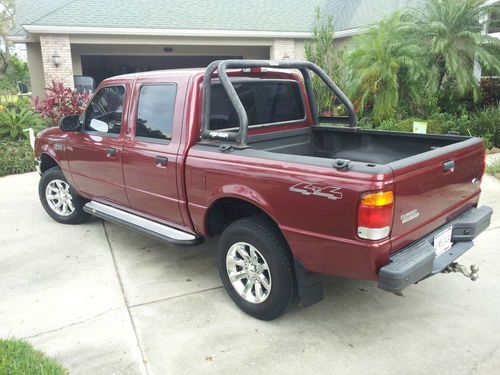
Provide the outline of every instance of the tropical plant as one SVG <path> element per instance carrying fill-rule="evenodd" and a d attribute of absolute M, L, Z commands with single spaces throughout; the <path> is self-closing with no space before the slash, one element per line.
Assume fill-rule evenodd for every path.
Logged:
<path fill-rule="evenodd" d="M 412 21 L 413 25 L 407 38 L 417 40 L 421 47 L 427 54 L 427 81 L 426 88 L 430 94 L 438 96 L 442 102 L 448 97 L 448 106 L 457 99 L 471 93 L 475 101 L 479 100 L 480 94 L 478 80 L 474 72 L 475 65 L 479 63 L 484 68 L 491 72 L 500 73 L 500 41 L 482 33 L 483 27 L 481 21 L 487 18 L 490 13 L 498 11 L 498 5 L 488 6 L 486 0 L 427 0 L 422 7 L 409 13 L 408 19 Z"/>
<path fill-rule="evenodd" d="M 342 52 L 335 49 L 333 18 L 330 14 L 325 18 L 321 16 L 319 8 L 316 9 L 315 23 L 312 33 L 312 39 L 305 42 L 305 55 L 307 60 L 314 63 L 322 68 L 337 84 L 340 88 L 345 88 L 346 84 L 347 70 L 342 58 Z M 325 116 L 335 115 L 339 110 L 340 103 L 330 90 L 317 76 L 312 76 L 312 82 L 314 95 L 317 103 L 319 113 Z"/>
<path fill-rule="evenodd" d="M 36 132 L 44 128 L 45 122 L 41 119 L 39 115 L 30 108 L 15 108 L 9 107 L 0 112 L 0 136 L 7 137 L 14 139 L 20 139 L 29 137 L 29 133 L 23 131 L 31 127 Z"/>
<path fill-rule="evenodd" d="M 423 75 L 421 49 L 414 40 L 405 38 L 407 25 L 401 18 L 401 14 L 397 13 L 382 21 L 375 27 L 371 28 L 353 40 L 353 48 L 347 56 L 347 61 L 352 71 L 352 79 L 350 89 L 350 93 L 358 110 L 362 112 L 371 111 L 373 120 L 377 123 L 383 120 L 394 118 L 398 110 L 402 91 L 408 101 L 418 101 L 421 97 L 417 88 L 419 80 Z"/>
<path fill-rule="evenodd" d="M 61 118 L 68 115 L 82 113 L 89 98 L 89 93 L 85 90 L 82 94 L 75 90 L 65 86 L 63 82 L 53 80 L 52 82 L 46 90 L 46 97 L 42 100 L 37 96 L 33 101 L 33 105 L 36 111 L 41 114 L 42 117 L 50 119 L 52 125 L 57 126 Z"/>

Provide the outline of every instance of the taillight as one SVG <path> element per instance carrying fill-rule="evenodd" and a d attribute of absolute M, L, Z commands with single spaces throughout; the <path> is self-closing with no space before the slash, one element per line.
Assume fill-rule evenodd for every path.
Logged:
<path fill-rule="evenodd" d="M 392 191 L 382 191 L 384 192 L 369 193 L 362 196 L 358 211 L 358 235 L 360 238 L 372 240 L 378 240 L 386 237 L 389 235 L 393 218 L 394 196 Z"/>

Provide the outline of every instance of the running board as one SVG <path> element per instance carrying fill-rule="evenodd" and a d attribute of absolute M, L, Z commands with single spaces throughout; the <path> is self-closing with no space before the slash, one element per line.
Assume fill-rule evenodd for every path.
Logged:
<path fill-rule="evenodd" d="M 101 218 L 138 231 L 164 242 L 181 246 L 189 246 L 201 244 L 204 240 L 203 237 L 198 237 L 193 234 L 159 223 L 114 207 L 93 201 L 91 201 L 83 206 L 84 211 Z"/>

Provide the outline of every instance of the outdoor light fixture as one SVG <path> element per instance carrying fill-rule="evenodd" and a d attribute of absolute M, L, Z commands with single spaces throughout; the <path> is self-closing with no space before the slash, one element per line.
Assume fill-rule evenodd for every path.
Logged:
<path fill-rule="evenodd" d="M 53 56 L 52 54 L 52 61 L 55 67 L 59 67 L 61 63 L 60 60 L 61 56 L 57 53 L 56 52 Z"/>
<path fill-rule="evenodd" d="M 171 47 L 164 47 L 163 50 L 165 52 L 173 52 L 173 48 Z"/>

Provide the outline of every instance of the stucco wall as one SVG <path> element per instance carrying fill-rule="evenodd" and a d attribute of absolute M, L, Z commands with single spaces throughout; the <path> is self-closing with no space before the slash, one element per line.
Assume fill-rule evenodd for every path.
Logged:
<path fill-rule="evenodd" d="M 33 97 L 38 96 L 43 96 L 44 92 L 45 83 L 41 49 L 40 43 L 26 43 L 26 49 L 28 62 L 28 66 Z"/>

